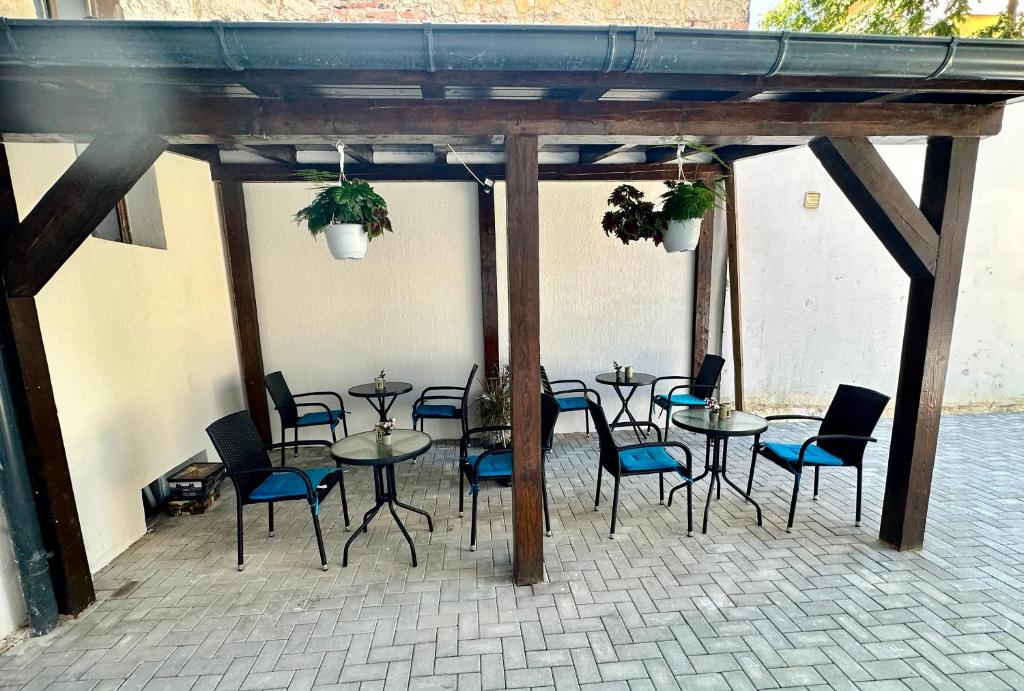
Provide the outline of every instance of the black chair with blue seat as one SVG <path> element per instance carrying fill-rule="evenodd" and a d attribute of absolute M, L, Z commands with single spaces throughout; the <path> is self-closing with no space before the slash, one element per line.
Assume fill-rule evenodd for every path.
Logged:
<path fill-rule="evenodd" d="M 419 397 L 413 404 L 412 425 L 415 430 L 418 422 L 420 431 L 423 431 L 424 421 L 428 419 L 453 420 L 460 420 L 462 424 L 462 432 L 464 436 L 467 426 L 469 396 L 478 367 L 474 364 L 464 387 L 456 386 L 433 386 L 423 389 Z"/>
<path fill-rule="evenodd" d="M 660 502 L 664 503 L 664 473 L 676 473 L 682 477 L 687 489 L 687 532 L 692 535 L 692 455 L 690 449 L 680 442 L 662 441 L 658 426 L 650 422 L 638 421 L 637 425 L 651 430 L 658 441 L 621 446 L 616 443 L 602 407 L 590 401 L 589 408 L 599 439 L 599 461 L 594 511 L 598 511 L 603 471 L 608 471 L 614 478 L 612 513 L 609 537 L 613 539 L 617 522 L 620 478 L 658 473 Z M 685 457 L 685 465 L 669 453 L 668 449 L 674 448 L 682 452 Z M 672 505 L 672 497 L 670 493 L 668 507 Z"/>
<path fill-rule="evenodd" d="M 468 428 L 463 435 L 460 445 L 460 473 L 459 516 L 464 514 L 464 503 L 465 483 L 468 481 L 472 498 L 470 551 L 476 551 L 478 500 L 481 482 L 492 481 L 504 484 L 511 483 L 513 475 L 514 448 L 493 449 L 487 450 L 478 455 L 469 455 L 471 436 L 500 431 L 511 431 L 511 426 L 504 425 Z M 546 535 L 552 536 L 547 495 L 545 463 L 547 454 L 552 447 L 554 430 L 560 410 L 555 398 L 547 394 L 541 394 L 541 463 L 543 504 Z"/>
<path fill-rule="evenodd" d="M 695 377 L 670 375 L 656 378 L 651 388 L 651 396 L 649 414 L 649 421 L 653 423 L 655 406 L 665 411 L 666 417 L 664 434 L 667 440 L 669 432 L 673 407 L 704 407 L 707 399 L 713 396 L 718 384 L 725 360 L 718 355 L 706 354 Z M 684 381 L 688 383 L 674 385 L 667 392 L 657 393 L 659 382 Z"/>
<path fill-rule="evenodd" d="M 330 391 L 319 391 L 300 393 L 292 393 L 281 371 L 275 371 L 265 376 L 265 385 L 279 415 L 281 426 L 281 463 L 284 464 L 287 430 L 292 429 L 294 434 L 293 444 L 296 456 L 298 452 L 298 434 L 300 428 L 320 426 L 329 426 L 333 442 L 337 441 L 336 428 L 340 423 L 343 427 L 344 435 L 348 436 L 346 412 L 341 394 Z M 310 397 L 336 398 L 338 407 L 334 408 L 320 401 L 298 402 L 294 399 Z M 315 408 L 315 410 L 299 415 L 299 408 Z"/>
<path fill-rule="evenodd" d="M 248 412 L 242 411 L 225 416 L 208 426 L 206 431 L 224 464 L 226 473 L 234 485 L 236 497 L 238 571 L 244 570 L 243 535 L 243 505 L 264 503 L 268 505 L 269 536 L 274 537 L 274 502 L 304 500 L 309 504 L 323 571 L 328 569 L 319 519 L 320 505 L 335 484 L 339 485 L 346 531 L 350 528 L 343 473 L 338 467 L 299 468 L 286 466 L 274 467 L 267 451 L 282 444 L 265 446 Z M 327 441 L 304 441 L 298 445 L 331 447 Z"/>
<path fill-rule="evenodd" d="M 592 396 L 599 406 L 601 403 L 600 394 L 595 390 L 587 386 L 585 381 L 574 379 L 549 380 L 545 367 L 540 367 L 543 392 L 554 397 L 558 403 L 560 412 L 566 412 L 585 411 L 585 429 L 588 436 L 590 432 L 590 420 L 588 403 Z M 571 388 L 563 388 L 567 385 L 571 385 Z M 555 390 L 556 385 L 559 389 Z"/>
<path fill-rule="evenodd" d="M 866 388 L 843 384 L 838 388 L 824 417 L 801 415 L 778 415 L 765 417 L 768 421 L 789 420 L 820 420 L 819 432 L 799 444 L 760 441 L 760 434 L 755 438 L 746 495 L 751 493 L 755 467 L 758 456 L 762 456 L 794 475 L 794 484 L 786 532 L 792 531 L 802 474 L 805 466 L 814 468 L 814 486 L 813 499 L 817 500 L 819 485 L 819 473 L 822 467 L 855 467 L 857 476 L 855 524 L 859 526 L 861 521 L 862 475 L 863 456 L 868 443 L 877 441 L 871 435 L 889 400 L 888 396 Z"/>

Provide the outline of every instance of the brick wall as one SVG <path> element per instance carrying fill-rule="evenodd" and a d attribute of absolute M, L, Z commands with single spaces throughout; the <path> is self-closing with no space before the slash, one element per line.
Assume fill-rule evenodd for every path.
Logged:
<path fill-rule="evenodd" d="M 106 0 L 101 4 L 114 7 L 103 11 L 108 16 L 122 15 L 128 19 L 200 19 L 204 20 L 384 22 L 590 24 L 607 24 L 731 28 L 746 29 L 749 17 L 749 0 Z"/>

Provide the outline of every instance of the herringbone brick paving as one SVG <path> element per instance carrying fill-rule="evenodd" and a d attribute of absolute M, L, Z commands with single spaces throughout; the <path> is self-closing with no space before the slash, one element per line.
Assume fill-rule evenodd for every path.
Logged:
<path fill-rule="evenodd" d="M 597 440 L 580 435 L 559 436 L 548 466 L 554 537 L 545 539 L 548 582 L 528 588 L 510 584 L 511 489 L 486 484 L 481 495 L 479 551 L 468 552 L 468 518 L 459 518 L 454 446 L 440 443 L 421 462 L 398 467 L 401 499 L 433 512 L 436 532 L 429 534 L 421 518 L 402 512 L 419 548 L 420 568 L 410 568 L 408 550 L 390 517 L 377 519 L 353 547 L 351 567 L 339 567 L 344 532 L 336 493 L 322 507 L 331 569 L 320 571 L 307 510 L 299 503 L 277 506 L 277 537 L 267 538 L 265 510 L 247 507 L 247 570 L 234 568 L 234 503 L 230 491 L 205 516 L 166 519 L 96 576 L 99 603 L 46 638 L 22 641 L 0 658 L 0 685 L 28 689 L 429 689 L 568 688 L 599 689 L 733 688 L 985 689 L 1024 688 L 1024 596 L 1021 591 L 1024 508 L 1018 449 L 1024 447 L 1024 415 L 992 414 L 943 418 L 925 551 L 899 554 L 877 543 L 889 424 L 883 421 L 866 461 L 863 527 L 853 526 L 854 473 L 843 469 L 823 472 L 821 501 L 812 502 L 806 481 L 793 534 L 784 533 L 791 477 L 767 463 L 759 465 L 754 492 L 765 511 L 764 527 L 755 526 L 753 509 L 729 492 L 713 505 L 708 535 L 685 536 L 685 501 L 660 507 L 655 477 L 624 480 L 616 540 L 608 540 L 610 484 L 599 512 L 593 512 Z M 369 473 L 346 471 L 353 517 L 370 504 Z M 750 442 L 732 444 L 729 461 L 737 482 L 746 479 Z M 774 429 L 772 437 L 796 442 L 812 432 L 804 423 Z M 699 519 L 708 485 L 700 483 L 694 498 L 695 519 Z M 704 454 L 701 440 L 682 435 L 699 456 Z M 323 457 L 302 456 L 300 464 L 324 464 Z"/>

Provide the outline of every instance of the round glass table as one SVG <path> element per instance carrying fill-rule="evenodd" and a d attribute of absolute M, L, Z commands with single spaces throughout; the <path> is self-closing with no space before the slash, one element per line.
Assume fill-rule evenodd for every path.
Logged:
<path fill-rule="evenodd" d="M 639 423 L 629 409 L 629 401 L 640 387 L 651 386 L 657 378 L 652 375 L 638 372 L 634 372 L 631 377 L 627 378 L 623 371 L 598 374 L 595 379 L 598 383 L 611 386 L 620 400 L 622 407 L 610 424 L 610 428 L 623 427 L 631 427 L 636 435 L 638 442 L 642 442 L 647 436 L 643 428 L 648 422 Z M 628 419 L 620 422 L 620 419 L 625 415 Z M 622 394 L 625 389 L 626 395 Z"/>
<path fill-rule="evenodd" d="M 392 442 L 388 447 L 378 443 L 375 431 L 354 434 L 333 444 L 331 448 L 331 456 L 339 466 L 344 465 L 371 467 L 374 475 L 375 505 L 366 512 L 362 523 L 348 540 L 344 547 L 342 567 L 347 566 L 349 550 L 352 543 L 361 532 L 368 532 L 368 524 L 386 504 L 410 548 L 413 568 L 417 566 L 417 555 L 411 536 L 395 510 L 396 505 L 426 517 L 429 532 L 433 532 L 432 519 L 428 512 L 399 501 L 396 495 L 395 464 L 415 458 L 431 448 L 432 440 L 427 434 L 415 430 L 397 429 L 392 432 Z"/>
<path fill-rule="evenodd" d="M 347 392 L 352 396 L 366 399 L 369 404 L 378 412 L 380 422 L 387 421 L 387 414 L 398 397 L 413 390 L 413 385 L 406 382 L 399 382 L 385 381 L 384 389 L 378 389 L 374 383 L 364 384 L 351 387 Z"/>
<path fill-rule="evenodd" d="M 707 530 L 710 505 L 714 495 L 721 500 L 721 480 L 725 480 L 726 484 L 755 507 L 757 514 L 757 525 L 762 525 L 761 508 L 749 495 L 727 477 L 727 458 L 728 440 L 732 437 L 755 436 L 764 432 L 768 426 L 768 422 L 765 418 L 740 411 L 733 411 L 731 417 L 724 419 L 720 417 L 712 420 L 709 409 L 694 409 L 679 411 L 672 416 L 672 424 L 682 429 L 706 436 L 709 453 L 706 456 L 705 471 L 691 481 L 695 482 L 710 474 L 708 498 L 705 505 L 702 532 L 706 534 Z M 671 489 L 669 496 L 669 503 L 675 491 L 686 486 L 685 482 Z"/>

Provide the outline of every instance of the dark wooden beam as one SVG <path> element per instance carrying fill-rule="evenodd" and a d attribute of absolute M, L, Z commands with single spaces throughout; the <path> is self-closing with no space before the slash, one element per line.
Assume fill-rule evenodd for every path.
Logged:
<path fill-rule="evenodd" d="M 490 100 L 443 100 L 303 98 L 273 100 L 216 96 L 179 97 L 169 108 L 165 93 L 123 99 L 89 98 L 40 88 L 37 84 L 22 84 L 15 90 L 9 84 L 0 94 L 0 100 L 18 103 L 19 107 L 0 110 L 0 134 L 26 139 L 92 135 L 102 132 L 150 132 L 166 138 L 171 143 L 300 143 L 334 137 L 381 135 L 495 135 L 511 128 L 513 132 L 543 135 L 609 136 L 677 136 L 682 122 L 694 136 L 736 135 L 741 136 L 981 136 L 999 133 L 1003 109 L 1001 105 L 777 102 L 643 102 L 498 99 Z"/>
<path fill-rule="evenodd" d="M 345 145 L 345 153 L 356 160 L 364 164 L 373 164 L 373 145 Z"/>
<path fill-rule="evenodd" d="M 624 145 L 581 145 L 579 148 L 579 164 L 593 164 L 604 160 L 616 154 L 634 151 L 640 147 L 640 145 L 632 144 Z"/>
<path fill-rule="evenodd" d="M 49 554 L 48 563 L 60 613 L 78 615 L 96 599 L 85 548 L 45 351 L 34 298 L 0 299 L 0 347 L 4 352 L 14 407 L 13 413 L 19 428 L 33 491 L 35 505 L 45 546 Z M 0 143 L 0 233 L 4 237 L 16 231 L 20 223 L 5 148 Z"/>
<path fill-rule="evenodd" d="M 715 154 L 720 158 L 728 163 L 743 159 L 788 149 L 795 148 L 791 145 L 727 145 L 719 148 L 715 149 Z"/>
<path fill-rule="evenodd" d="M 714 225 L 715 211 L 711 210 L 702 220 L 699 239 L 694 258 L 694 287 L 691 376 L 695 376 L 709 348 L 711 304 L 711 286 L 714 239 Z"/>
<path fill-rule="evenodd" d="M 211 165 L 220 165 L 219 151 L 217 147 L 212 145 L 176 145 L 167 147 L 168 152 L 205 162 Z"/>
<path fill-rule="evenodd" d="M 540 420 L 539 225 L 538 189 L 538 141 L 534 135 L 509 134 L 505 141 L 508 176 L 506 187 L 507 207 L 509 323 L 510 327 L 510 360 L 512 375 L 512 434 L 516 457 L 513 472 L 513 574 L 516 585 L 528 585 L 543 581 L 542 461 L 541 456 Z"/>
<path fill-rule="evenodd" d="M 255 145 L 233 144 L 230 148 L 265 158 L 269 160 L 287 165 L 294 165 L 296 162 L 296 150 L 294 146 L 284 145 Z"/>
<path fill-rule="evenodd" d="M 674 179 L 677 171 L 675 165 L 623 164 L 608 163 L 587 165 L 569 164 L 545 164 L 539 166 L 539 178 L 543 181 L 570 180 L 604 180 L 613 181 Z M 469 172 L 460 164 L 354 164 L 346 166 L 346 175 L 374 181 L 475 181 Z M 294 182 L 298 180 L 296 170 L 315 169 L 337 174 L 337 164 L 302 164 L 294 166 L 242 164 L 224 164 L 213 167 L 214 179 L 247 182 Z M 472 165 L 473 170 L 478 176 L 500 181 L 506 178 L 505 166 L 501 164 Z M 687 164 L 683 169 L 687 177 L 712 175 L 721 171 L 717 164 Z"/>
<path fill-rule="evenodd" d="M 270 420 L 264 384 L 264 368 L 243 187 L 241 182 L 217 182 L 217 189 L 226 259 L 228 280 L 232 302 L 236 336 L 246 405 L 264 441 L 270 443 L 272 439 Z"/>
<path fill-rule="evenodd" d="M 737 410 L 745 410 L 744 366 L 741 309 L 741 276 L 739 256 L 739 234 L 738 201 L 736 186 L 736 172 L 725 177 L 728 257 L 727 261 L 729 286 L 732 351 L 733 359 L 732 366 L 734 378 L 734 403 Z"/>
<path fill-rule="evenodd" d="M 879 538 L 900 550 L 919 549 L 923 544 L 945 383 L 979 146 L 977 138 L 933 139 L 928 143 L 921 197 L 921 210 L 938 233 L 939 247 L 934 276 L 916 276 L 911 279 Z"/>
<path fill-rule="evenodd" d="M 478 185 L 478 213 L 480 257 L 482 326 L 484 365 L 485 376 L 492 376 L 500 367 L 499 348 L 498 282 L 497 273 L 494 190 L 486 191 L 484 187 Z"/>
<path fill-rule="evenodd" d="M 432 83 L 428 83 L 420 85 L 422 98 L 432 100 L 442 100 L 446 98 L 446 92 L 444 84 Z"/>
<path fill-rule="evenodd" d="M 909 276 L 929 276 L 934 273 L 939 240 L 936 232 L 873 146 L 866 138 L 826 138 L 813 141 L 809 146 L 829 174 L 872 230 Z"/>
<path fill-rule="evenodd" d="M 2 250 L 3 277 L 9 296 L 28 297 L 36 295 L 48 281 L 166 148 L 165 142 L 157 136 L 136 134 L 97 137 L 47 192 L 17 228 L 4 239 Z"/>

